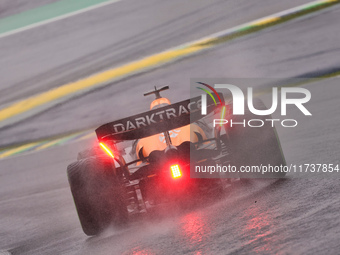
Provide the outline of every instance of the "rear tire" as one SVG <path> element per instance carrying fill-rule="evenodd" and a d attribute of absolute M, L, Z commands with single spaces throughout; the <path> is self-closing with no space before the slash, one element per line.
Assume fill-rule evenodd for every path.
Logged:
<path fill-rule="evenodd" d="M 78 153 L 77 159 L 79 162 L 79 160 L 95 156 L 108 156 L 103 151 L 98 145 L 95 146 L 85 150 Z"/>
<path fill-rule="evenodd" d="M 112 223 L 116 225 L 121 225 L 127 221 L 128 215 L 126 204 L 124 188 L 115 172 L 114 173 L 113 162 L 104 156 L 98 156 L 83 159 L 68 166 L 67 171 L 68 178 L 75 205 L 77 210 L 81 225 L 85 234 L 90 236 L 98 234 Z"/>
<path fill-rule="evenodd" d="M 272 127 L 271 121 L 265 121 L 265 119 L 271 119 L 271 115 L 259 116 L 252 114 L 248 109 L 243 116 L 232 116 L 233 122 L 242 122 L 245 118 L 246 124 L 246 128 L 238 124 L 232 127 L 228 127 L 226 131 L 227 131 L 229 137 L 231 157 L 231 165 L 235 165 L 239 171 L 241 166 L 250 166 L 248 167 L 257 166 L 286 166 L 286 162 L 283 154 L 278 136 L 275 127 Z M 242 178 L 280 178 L 284 177 L 286 173 L 283 170 L 278 172 L 267 172 L 263 174 L 258 172 L 251 172 L 243 173 L 239 172 L 239 176 Z M 247 123 L 249 119 L 261 119 L 265 124 L 261 127 L 249 127 Z M 263 102 L 259 99 L 254 99 L 254 107 L 257 109 L 267 109 Z"/>

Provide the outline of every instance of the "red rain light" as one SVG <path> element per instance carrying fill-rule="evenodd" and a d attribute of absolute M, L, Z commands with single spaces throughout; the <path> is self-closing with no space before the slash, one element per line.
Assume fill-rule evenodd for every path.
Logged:
<path fill-rule="evenodd" d="M 170 168 L 172 173 L 172 177 L 176 179 L 177 178 L 181 177 L 182 176 L 180 168 L 178 164 L 174 165 L 173 164 Z"/>
<path fill-rule="evenodd" d="M 111 157 L 114 158 L 114 155 L 113 154 L 107 146 L 103 143 L 99 143 L 99 144 L 104 151 Z"/>

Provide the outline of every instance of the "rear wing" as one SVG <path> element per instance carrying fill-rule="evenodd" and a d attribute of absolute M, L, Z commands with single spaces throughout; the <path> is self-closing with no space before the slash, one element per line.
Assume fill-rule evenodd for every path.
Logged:
<path fill-rule="evenodd" d="M 134 140 L 150 136 L 187 125 L 204 117 L 201 114 L 201 97 L 196 97 L 191 99 L 186 100 L 153 110 L 142 113 L 129 117 L 102 125 L 95 130 L 99 141 L 106 140 L 122 141 L 123 140 Z M 207 114 L 208 114 L 215 110 L 220 104 L 217 100 L 216 104 L 211 98 L 208 98 L 207 103 Z M 223 95 L 219 93 L 220 97 L 223 98 Z"/>

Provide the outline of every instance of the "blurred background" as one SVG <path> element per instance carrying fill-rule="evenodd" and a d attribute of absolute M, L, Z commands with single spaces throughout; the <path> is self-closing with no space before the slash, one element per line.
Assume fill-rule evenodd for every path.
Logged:
<path fill-rule="evenodd" d="M 237 185 L 221 200 L 213 204 L 155 219 L 136 223 L 125 230 L 112 229 L 98 238 L 88 238 L 82 233 L 67 183 L 66 166 L 75 160 L 79 151 L 95 143 L 93 131 L 99 125 L 148 110 L 151 100 L 143 97 L 143 93 L 157 86 L 170 85 L 170 90 L 162 93 L 174 103 L 190 97 L 190 79 L 211 78 L 271 78 L 287 81 L 292 78 L 306 78 L 304 85 L 313 95 L 308 107 L 316 119 L 303 119 L 298 129 L 277 129 L 288 163 L 339 163 L 340 136 L 338 130 L 340 111 L 338 96 L 340 92 L 337 75 L 340 70 L 340 12 L 338 1 L 280 0 L 175 0 L 171 1 L 157 0 L 1 0 L 0 5 L 0 212 L 0 250 L 14 254 L 251 254 L 269 254 L 336 254 L 339 250 L 339 191 L 338 179 L 297 179 L 291 178 L 278 182 L 274 180 L 265 182 L 255 181 L 247 186 Z M 259 84 L 258 90 L 269 87 Z"/>

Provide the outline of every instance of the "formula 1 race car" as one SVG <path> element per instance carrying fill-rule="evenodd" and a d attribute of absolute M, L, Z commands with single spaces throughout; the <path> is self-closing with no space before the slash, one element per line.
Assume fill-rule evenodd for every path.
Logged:
<path fill-rule="evenodd" d="M 188 199 L 192 200 L 207 194 L 213 196 L 224 189 L 225 181 L 229 178 L 240 178 L 265 177 L 278 178 L 285 176 L 284 171 L 263 173 L 253 172 L 214 172 L 203 176 L 196 172 L 195 166 L 199 164 L 201 168 L 214 165 L 223 165 L 234 166 L 237 170 L 241 166 L 265 165 L 278 166 L 285 165 L 285 161 L 276 132 L 274 127 L 266 125 L 260 128 L 212 126 L 212 120 L 216 118 L 221 119 L 221 113 L 228 118 L 233 117 L 236 122 L 238 116 L 231 116 L 232 103 L 224 102 L 223 94 L 219 94 L 223 101 L 215 103 L 211 99 L 207 100 L 206 116 L 201 113 L 201 97 L 196 97 L 173 104 L 166 98 L 160 96 L 161 91 L 168 89 L 168 86 L 143 94 L 147 95 L 155 95 L 156 99 L 151 103 L 151 110 L 146 112 L 103 125 L 96 129 L 99 145 L 79 153 L 76 162 L 68 166 L 67 171 L 70 186 L 74 201 L 83 230 L 87 235 L 96 235 L 112 224 L 118 226 L 126 224 L 133 215 L 144 213 L 162 204 L 169 203 L 185 204 Z M 266 109 L 265 105 L 259 100 L 253 101 L 258 109 Z M 248 110 L 242 118 L 253 118 L 252 114 Z M 260 116 L 264 119 L 269 116 Z"/>

